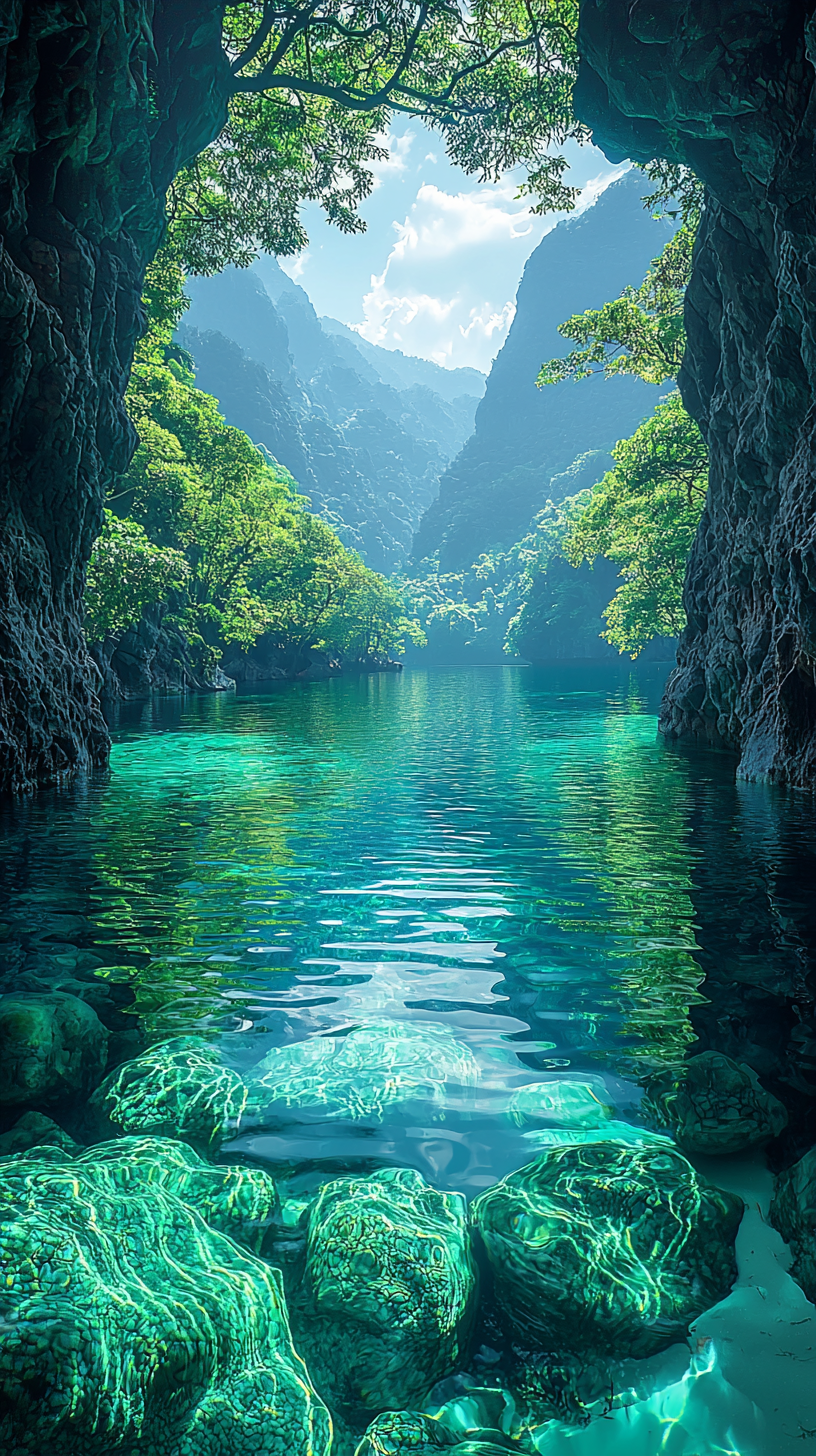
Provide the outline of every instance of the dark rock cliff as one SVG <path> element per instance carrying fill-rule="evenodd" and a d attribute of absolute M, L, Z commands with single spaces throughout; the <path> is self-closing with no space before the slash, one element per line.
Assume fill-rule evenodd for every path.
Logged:
<path fill-rule="evenodd" d="M 687 574 L 685 599 L 688 621 L 662 711 L 662 730 L 670 737 L 700 739 L 739 751 L 741 777 L 812 787 L 816 773 L 816 195 L 814 171 L 816 34 L 813 3 L 784 0 L 583 0 L 580 37 L 583 59 L 575 106 L 609 157 L 661 157 L 689 164 L 707 185 L 707 203 L 685 308 L 689 343 L 680 382 L 684 400 L 708 438 L 711 462 L 710 492 Z"/>
<path fill-rule="evenodd" d="M 141 327 L 140 298 L 144 269 L 163 235 L 163 193 L 178 166 L 208 143 L 224 121 L 229 77 L 220 44 L 220 7 L 191 0 L 92 0 L 80 7 L 67 0 L 39 4 L 10 0 L 0 15 L 0 338 L 3 374 L 0 413 L 0 790 L 32 788 L 106 761 L 108 740 L 96 693 L 98 679 L 82 636 L 82 597 L 86 565 L 98 527 L 107 483 L 125 467 L 135 439 L 121 405 L 133 349 Z"/>

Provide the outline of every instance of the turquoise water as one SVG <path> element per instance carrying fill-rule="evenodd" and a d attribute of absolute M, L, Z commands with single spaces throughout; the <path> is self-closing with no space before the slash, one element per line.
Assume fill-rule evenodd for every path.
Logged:
<path fill-rule="evenodd" d="M 436 1186 L 474 1196 L 532 1157 L 543 1131 L 507 1114 L 508 1098 L 522 1085 L 584 1082 L 622 1124 L 638 1127 L 643 1077 L 706 1045 L 760 1065 L 766 1084 L 804 1099 L 802 990 L 813 957 L 813 824 L 810 804 L 733 782 L 733 762 L 722 755 L 673 751 L 655 733 L 663 670 L 605 667 L 442 669 L 286 686 L 258 694 L 129 705 L 119 712 L 109 777 L 4 810 L 1 866 L 9 974 L 45 953 L 70 976 L 92 973 L 111 993 L 123 1046 L 202 1031 L 236 1069 L 248 1071 L 273 1049 L 320 1037 L 344 1038 L 361 1026 L 446 1030 L 469 1052 L 479 1089 L 441 1072 L 370 1114 L 354 1116 L 341 1097 L 279 1109 L 274 1118 L 248 1127 L 227 1147 L 278 1173 L 294 1197 L 313 1188 L 328 1171 L 408 1165 Z M 703 1451 L 725 1451 L 728 1423 L 743 1421 L 740 1456 L 787 1450 L 799 1431 L 778 1432 L 766 1448 L 731 1405 Z M 737 1188 L 767 1177 L 758 1159 L 732 1160 L 722 1176 Z M 376 1080 L 376 1068 L 362 1066 L 357 1081 Z"/>

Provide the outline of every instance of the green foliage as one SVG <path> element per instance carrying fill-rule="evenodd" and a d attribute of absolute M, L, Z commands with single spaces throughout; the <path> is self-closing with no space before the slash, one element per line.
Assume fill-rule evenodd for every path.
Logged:
<path fill-rule="evenodd" d="M 620 442 L 612 452 L 616 465 L 594 489 L 585 508 L 571 526 L 563 547 L 573 566 L 602 555 L 622 565 L 623 583 L 605 612 L 608 628 L 602 635 L 620 650 L 634 656 L 656 635 L 676 636 L 685 624 L 682 595 L 686 561 L 705 502 L 707 483 L 707 451 L 699 429 L 683 407 L 679 393 L 673 392 L 631 438 Z"/>
<path fill-rule="evenodd" d="M 577 66 L 577 0 L 482 0 L 468 9 L 443 0 L 356 0 L 350 5 L 343 0 L 287 0 L 274 7 L 261 0 L 241 0 L 227 8 L 223 41 L 233 77 L 229 119 L 217 141 L 176 177 L 170 192 L 171 230 L 178 256 L 196 272 L 216 271 L 228 261 L 246 264 L 260 248 L 281 254 L 298 250 L 307 240 L 298 214 L 301 200 L 317 200 L 330 220 L 348 233 L 364 228 L 356 209 L 374 185 L 367 163 L 382 157 L 381 137 L 394 111 L 417 116 L 443 134 L 448 155 L 466 171 L 491 180 L 518 163 L 529 171 L 522 191 L 535 197 L 539 208 L 571 208 L 576 191 L 564 184 L 565 159 L 549 152 L 568 138 L 584 139 L 587 134 L 572 112 L 572 92 Z"/>
<path fill-rule="evenodd" d="M 149 269 L 144 296 L 150 325 L 136 355 L 127 397 L 128 409 L 139 434 L 139 445 L 112 501 L 128 518 L 123 521 L 109 514 L 91 564 L 88 616 L 92 640 L 131 624 L 148 602 L 165 600 L 171 587 L 179 593 L 179 621 L 192 642 L 217 653 L 230 642 L 247 649 L 264 633 L 295 662 L 316 647 L 356 658 L 399 651 L 405 635 L 422 642 L 420 627 L 407 616 L 400 593 L 346 548 L 328 522 L 310 513 L 290 474 L 261 453 L 244 433 L 225 424 L 214 398 L 196 389 L 186 356 L 172 344 L 173 330 L 186 307 L 181 266 L 171 253 L 163 252 Z"/>
<path fill-rule="evenodd" d="M 119 519 L 106 509 L 100 535 L 95 543 L 88 571 L 85 596 L 87 637 L 90 642 L 101 642 L 106 635 L 119 633 L 138 622 L 146 607 L 166 600 L 171 593 L 184 587 L 188 574 L 186 559 L 178 550 L 154 546 L 139 523 L 131 519 Z"/>
<path fill-rule="evenodd" d="M 605 304 L 603 308 L 572 316 L 559 326 L 559 332 L 581 346 L 564 357 L 552 359 L 543 365 L 537 379 L 539 387 L 569 379 L 580 380 L 602 370 L 607 378 L 617 374 L 633 374 L 654 385 L 676 378 L 684 353 L 683 298 L 690 274 L 694 229 L 684 224 L 653 262 L 640 288 L 627 287 L 618 299 Z"/>

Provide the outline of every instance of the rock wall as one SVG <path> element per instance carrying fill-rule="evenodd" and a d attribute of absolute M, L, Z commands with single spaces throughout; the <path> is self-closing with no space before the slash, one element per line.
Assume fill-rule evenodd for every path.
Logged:
<path fill-rule="evenodd" d="M 579 41 L 583 55 L 576 108 L 610 159 L 660 157 L 689 164 L 707 185 L 707 202 L 685 309 L 689 344 L 679 383 L 685 402 L 709 441 L 711 490 L 688 569 L 685 596 L 688 623 L 664 700 L 661 727 L 672 738 L 702 740 L 740 752 L 739 775 L 803 787 L 816 779 L 816 189 L 814 185 L 814 60 L 816 49 L 813 2 L 785 0 L 583 0 Z"/>
<path fill-rule="evenodd" d="M 121 405 L 133 351 L 142 323 L 140 300 L 144 269 L 162 239 L 164 192 L 175 170 L 218 132 L 225 114 L 229 72 L 220 45 L 221 7 L 197 0 L 93 0 L 80 7 L 68 0 L 46 4 L 9 0 L 0 19 L 0 348 L 3 374 L 0 410 L 0 791 L 30 789 L 106 762 L 108 740 L 97 697 L 97 674 L 89 659 L 82 634 L 82 595 L 87 562 L 100 520 L 107 484 L 128 462 L 136 438 Z"/>

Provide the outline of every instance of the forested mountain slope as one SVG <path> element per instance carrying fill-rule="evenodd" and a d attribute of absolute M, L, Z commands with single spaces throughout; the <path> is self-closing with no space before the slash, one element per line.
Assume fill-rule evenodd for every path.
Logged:
<path fill-rule="evenodd" d="M 226 417 L 291 471 L 314 508 L 330 518 L 346 543 L 360 550 L 368 565 L 389 572 L 405 564 L 419 519 L 436 495 L 440 473 L 470 433 L 483 378 L 476 370 L 445 371 L 426 361 L 406 359 L 360 341 L 339 323 L 320 321 L 303 289 L 292 283 L 272 259 L 265 259 L 259 271 L 228 268 L 216 277 L 189 280 L 192 306 L 177 337 L 194 359 L 198 386 L 217 397 Z"/>
<path fill-rule="evenodd" d="M 516 314 L 504 346 L 496 358 L 476 414 L 475 431 L 441 479 L 439 496 L 426 512 L 414 542 L 414 557 L 418 562 L 439 552 L 440 570 L 457 571 L 496 546 L 508 546 L 525 534 L 532 517 L 546 502 L 594 483 L 598 474 L 579 478 L 571 471 L 568 490 L 553 480 L 589 451 L 607 451 L 621 438 L 629 435 L 656 404 L 660 391 L 632 377 L 594 378 L 536 389 L 535 379 L 543 360 L 568 353 L 569 344 L 556 330 L 570 315 L 615 299 L 627 284 L 639 285 L 650 262 L 671 235 L 672 224 L 654 220 L 641 204 L 649 183 L 634 170 L 610 186 L 581 214 L 561 222 L 545 237 L 528 260 L 518 291 Z"/>

